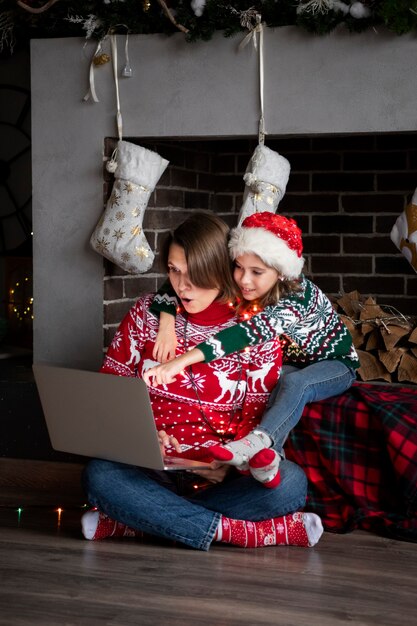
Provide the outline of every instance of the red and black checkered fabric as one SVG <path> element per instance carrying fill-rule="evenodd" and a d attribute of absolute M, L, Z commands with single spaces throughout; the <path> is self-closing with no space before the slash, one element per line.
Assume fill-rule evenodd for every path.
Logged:
<path fill-rule="evenodd" d="M 302 466 L 310 482 L 306 510 L 320 514 L 326 531 L 347 532 L 356 529 L 362 529 L 385 534 L 410 541 L 417 541 L 417 390 L 381 384 L 355 383 L 349 390 L 340 396 L 307 405 L 299 423 L 289 436 L 285 448 L 287 457 Z"/>

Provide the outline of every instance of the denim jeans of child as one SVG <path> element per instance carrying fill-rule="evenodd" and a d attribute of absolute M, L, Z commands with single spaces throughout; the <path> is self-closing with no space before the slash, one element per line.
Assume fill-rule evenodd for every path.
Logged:
<path fill-rule="evenodd" d="M 143 532 L 173 540 L 201 550 L 208 550 L 215 534 L 221 515 L 237 519 L 258 521 L 291 513 L 304 508 L 306 498 L 307 481 L 303 470 L 295 464 L 285 459 L 281 464 L 281 482 L 276 489 L 268 489 L 250 476 L 244 476 L 231 469 L 224 482 L 196 490 L 183 488 L 196 480 L 195 475 L 188 472 L 168 472 L 151 470 L 102 460 L 94 459 L 87 464 L 83 476 L 84 488 L 90 503 L 111 518 Z"/>
<path fill-rule="evenodd" d="M 350 387 L 356 378 L 355 371 L 340 361 L 336 360 L 324 360 L 300 369 L 289 365 L 284 365 L 280 379 L 270 397 L 267 408 L 257 429 L 262 431 L 269 435 L 273 443 L 273 447 L 277 452 L 282 453 L 282 448 L 289 433 L 298 422 L 307 403 L 324 399 L 341 394 Z"/>

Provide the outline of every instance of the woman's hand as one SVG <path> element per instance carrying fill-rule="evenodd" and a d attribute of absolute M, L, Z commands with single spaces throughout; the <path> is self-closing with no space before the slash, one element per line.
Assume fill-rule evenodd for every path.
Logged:
<path fill-rule="evenodd" d="M 181 453 L 182 451 L 181 447 L 177 439 L 173 436 L 167 434 L 166 431 L 162 430 L 158 432 L 158 437 L 162 455 L 165 455 L 165 449 L 169 446 L 174 448 L 177 453 Z"/>
<path fill-rule="evenodd" d="M 175 332 L 175 318 L 169 314 L 161 311 L 160 316 L 160 320 L 159 327 L 152 355 L 154 360 L 158 361 L 162 364 L 175 357 L 177 345 L 177 338 Z"/>

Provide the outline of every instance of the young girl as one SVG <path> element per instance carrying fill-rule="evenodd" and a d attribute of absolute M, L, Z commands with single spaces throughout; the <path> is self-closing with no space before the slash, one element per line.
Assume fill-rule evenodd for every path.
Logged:
<path fill-rule="evenodd" d="M 303 470 L 289 461 L 282 461 L 281 490 L 265 491 L 258 483 L 223 466 L 210 470 L 163 472 L 96 459 L 89 462 L 84 472 L 84 486 L 89 502 L 98 509 L 87 513 L 82 518 L 83 535 L 88 539 L 101 539 L 109 536 L 132 535 L 140 531 L 177 541 L 197 549 L 208 550 L 213 541 L 221 541 L 244 547 L 285 544 L 313 546 L 323 531 L 318 515 L 298 512 L 304 505 L 306 496 L 306 480 Z M 210 447 L 244 436 L 252 429 L 262 413 L 269 395 L 279 376 L 281 365 L 280 342 L 274 337 L 264 345 L 253 347 L 246 353 L 224 357 L 211 364 L 200 364 L 188 369 L 175 381 L 150 390 L 151 401 L 160 440 L 166 454 L 185 452 L 187 457 L 198 460 L 211 460 Z M 200 212 L 194 214 L 175 230 L 166 243 L 162 255 L 174 290 L 181 303 L 181 309 L 176 318 L 176 331 L 181 340 L 177 352 L 183 352 L 235 323 L 235 315 L 227 303 L 234 288 L 227 250 L 228 225 L 214 215 Z M 124 318 L 107 353 L 102 369 L 104 373 L 140 378 L 150 366 L 159 324 L 158 319 L 149 309 L 153 294 L 139 299 Z M 136 412 L 140 415 L 140 407 L 131 407 Z"/>
<path fill-rule="evenodd" d="M 151 369 L 146 373 L 145 380 L 157 384 L 170 381 L 189 363 L 206 362 L 260 343 L 280 334 L 284 347 L 284 366 L 282 376 L 270 398 L 267 410 L 258 426 L 243 439 L 212 448 L 213 456 L 244 471 L 248 470 L 268 488 L 279 485 L 279 464 L 283 455 L 283 446 L 290 430 L 297 424 L 307 403 L 340 394 L 352 385 L 359 362 L 348 330 L 334 310 L 330 301 L 316 285 L 301 274 L 303 266 L 301 232 L 294 220 L 267 211 L 247 217 L 238 228 L 232 230 L 229 245 L 231 257 L 235 264 L 234 278 L 243 298 L 240 308 L 245 319 L 234 328 L 228 329 L 197 345 L 195 349 L 176 359 Z M 162 290 L 156 297 L 152 307 L 161 312 L 173 312 L 171 296 Z M 169 341 L 166 333 L 157 346 L 156 357 L 169 352 Z M 274 269 L 277 273 L 275 281 L 267 281 Z M 161 326 L 170 327 L 169 321 L 161 319 Z M 262 308 L 262 313 L 252 314 Z"/>

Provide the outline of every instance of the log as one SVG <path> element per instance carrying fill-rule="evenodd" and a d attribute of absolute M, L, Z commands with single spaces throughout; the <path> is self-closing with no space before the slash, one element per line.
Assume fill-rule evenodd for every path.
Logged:
<path fill-rule="evenodd" d="M 352 291 L 351 293 L 345 294 L 340 298 L 336 301 L 337 305 L 341 308 L 346 315 L 352 318 L 356 319 L 360 310 L 360 306 L 361 296 L 358 291 Z"/>
<path fill-rule="evenodd" d="M 390 323 L 389 325 L 380 327 L 381 336 L 384 342 L 386 350 L 390 350 L 395 347 L 402 337 L 404 337 L 410 333 L 410 327 L 406 327 L 399 325 Z"/>
<path fill-rule="evenodd" d="M 388 351 L 384 350 L 379 350 L 378 355 L 381 362 L 386 368 L 388 372 L 392 373 L 396 370 L 401 359 L 404 353 L 407 352 L 407 348 L 400 347 L 398 348 L 394 348 Z"/>
<path fill-rule="evenodd" d="M 357 350 L 360 362 L 360 366 L 357 371 L 362 381 L 369 381 L 378 379 L 382 379 L 388 382 L 392 381 L 391 375 L 380 361 L 380 360 L 370 353 L 362 350 Z"/>
<path fill-rule="evenodd" d="M 371 351 L 380 348 L 385 345 L 384 344 L 382 340 L 380 332 L 378 328 L 374 328 L 370 334 L 368 335 L 368 339 L 366 345 L 366 351 Z"/>
<path fill-rule="evenodd" d="M 411 333 L 408 339 L 409 342 L 415 344 L 417 344 L 417 324 L 414 329 Z"/>
<path fill-rule="evenodd" d="M 417 384 L 417 357 L 407 352 L 402 356 L 398 369 L 398 382 L 407 381 Z"/>

